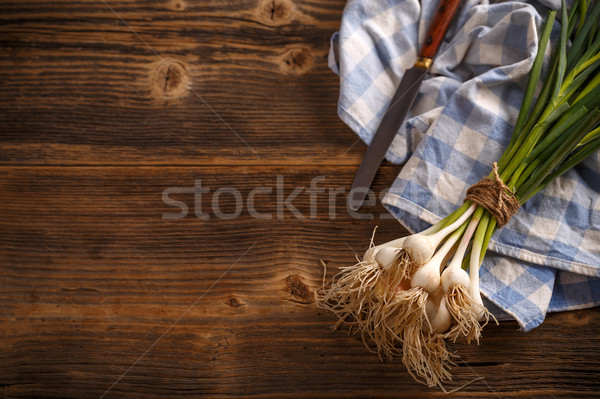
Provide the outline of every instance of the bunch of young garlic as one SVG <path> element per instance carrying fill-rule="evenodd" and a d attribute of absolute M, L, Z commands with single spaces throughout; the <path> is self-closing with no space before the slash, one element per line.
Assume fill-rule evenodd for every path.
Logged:
<path fill-rule="evenodd" d="M 537 90 L 556 12 L 549 12 L 543 27 L 521 107 L 509 145 L 488 177 L 467 191 L 467 200 L 449 216 L 423 232 L 376 246 L 372 245 L 357 264 L 342 269 L 326 288 L 324 279 L 322 288 L 315 293 L 317 305 L 336 314 L 339 320 L 335 327 L 345 324 L 360 333 L 367 347 L 373 344 L 381 359 L 400 356 L 414 378 L 432 387 L 451 379 L 452 354 L 446 346 L 445 339 L 456 340 L 460 338 L 479 342 L 481 331 L 492 315 L 483 305 L 479 289 L 479 269 L 494 231 L 502 227 L 519 207 L 561 175 L 600 149 L 600 30 L 597 25 L 600 18 L 600 1 L 574 0 L 567 12 L 566 0 L 562 0 L 560 36 L 541 90 Z"/>
<path fill-rule="evenodd" d="M 489 218 L 481 218 L 486 211 L 481 207 L 468 201 L 451 215 L 425 231 L 375 246 L 371 243 L 362 260 L 352 266 L 342 268 L 329 285 L 316 292 L 317 305 L 334 313 L 339 318 L 335 328 L 345 323 L 361 335 L 365 344 L 370 350 L 373 343 L 381 359 L 400 356 L 410 374 L 417 380 L 430 386 L 439 385 L 451 379 L 452 354 L 446 346 L 445 338 L 453 340 L 463 337 L 468 341 L 479 340 L 482 328 L 489 320 L 490 314 L 483 304 L 479 291 L 479 267 L 485 251 L 482 245 Z M 464 270 L 463 266 L 470 266 L 470 274 Z M 471 259 L 467 265 L 463 265 L 463 259 Z M 470 256 L 465 256 L 470 247 Z"/>

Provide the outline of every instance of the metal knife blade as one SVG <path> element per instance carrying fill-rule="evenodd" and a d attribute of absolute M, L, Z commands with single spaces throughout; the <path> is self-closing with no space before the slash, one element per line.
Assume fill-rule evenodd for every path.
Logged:
<path fill-rule="evenodd" d="M 402 124 L 419 90 L 421 82 L 426 74 L 441 43 L 452 21 L 458 10 L 462 0 L 440 0 L 434 17 L 428 29 L 425 42 L 420 50 L 418 59 L 414 66 L 406 71 L 370 144 L 355 177 L 348 199 L 348 205 L 350 209 L 355 211 L 359 209 L 368 193 L 369 188 L 386 153 L 395 135 Z"/>
<path fill-rule="evenodd" d="M 419 66 L 414 66 L 405 72 L 379 126 L 368 147 L 361 164 L 356 174 L 348 199 L 348 206 L 355 211 L 359 209 L 364 201 L 370 186 L 385 155 L 398 130 L 402 124 L 413 103 L 420 88 L 421 82 L 427 73 L 427 69 Z"/>

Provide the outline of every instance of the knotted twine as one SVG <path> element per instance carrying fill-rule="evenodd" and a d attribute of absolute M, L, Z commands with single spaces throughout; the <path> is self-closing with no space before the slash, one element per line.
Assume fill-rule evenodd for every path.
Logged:
<path fill-rule="evenodd" d="M 518 210 L 520 205 L 515 195 L 506 185 L 499 176 L 498 171 L 497 163 L 493 163 L 493 168 L 494 180 L 486 176 L 477 183 L 473 185 L 467 190 L 465 200 L 470 200 L 488 210 L 497 221 L 498 228 L 503 227 Z"/>

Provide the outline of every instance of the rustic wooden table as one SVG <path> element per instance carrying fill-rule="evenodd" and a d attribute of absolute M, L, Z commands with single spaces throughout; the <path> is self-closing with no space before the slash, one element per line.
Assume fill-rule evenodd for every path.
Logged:
<path fill-rule="evenodd" d="M 358 336 L 328 330 L 335 317 L 316 309 L 311 292 L 322 280 L 321 258 L 328 263 L 330 276 L 336 267 L 350 264 L 367 247 L 373 226 L 378 225 L 378 242 L 406 234 L 380 205 L 369 206 L 356 216 L 345 209 L 345 194 L 366 148 L 336 116 L 337 77 L 326 68 L 329 38 L 339 25 L 343 0 L 77 0 L 5 0 L 0 3 L 0 203 L 0 391 L 4 397 L 139 397 L 194 396 L 221 397 L 412 397 L 445 395 L 414 382 L 399 361 L 382 363 L 364 348 Z M 550 315 L 541 327 L 525 335 L 513 321 L 486 327 L 481 345 L 453 344 L 460 356 L 451 388 L 480 376 L 486 377 L 453 395 L 459 397 L 577 397 L 598 395 L 600 372 L 599 309 Z M 391 184 L 400 167 L 385 163 L 374 184 L 377 194 Z"/>

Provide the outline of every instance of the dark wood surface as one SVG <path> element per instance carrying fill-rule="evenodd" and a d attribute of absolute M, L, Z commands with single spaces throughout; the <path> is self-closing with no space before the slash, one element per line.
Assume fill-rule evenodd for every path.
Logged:
<path fill-rule="evenodd" d="M 328 39 L 339 26 L 344 0 L 299 1 L 85 0 L 2 0 L 0 9 L 0 392 L 3 397 L 300 397 L 417 397 L 446 395 L 413 382 L 399 361 L 382 363 L 364 348 L 358 337 L 328 330 L 335 318 L 315 308 L 311 291 L 321 283 L 320 258 L 328 264 L 330 277 L 336 267 L 350 264 L 367 247 L 372 230 L 378 224 L 378 243 L 406 233 L 379 205 L 364 210 L 372 220 L 347 213 L 342 193 L 329 206 L 330 191 L 348 189 L 365 148 L 335 114 L 339 81 L 327 68 Z M 599 309 L 553 314 L 536 330 L 522 334 L 514 321 L 486 327 L 481 345 L 454 344 L 460 356 L 450 389 L 480 376 L 486 377 L 453 395 L 457 397 L 586 397 L 598 395 L 600 374 Z M 277 206 L 278 195 L 286 197 L 315 180 L 327 192 L 314 194 L 312 217 L 310 193 L 303 189 L 291 203 L 299 213 Z M 377 193 L 391 184 L 400 167 L 385 163 L 373 184 Z M 187 217 L 171 218 L 179 209 L 162 201 L 165 189 L 184 188 L 170 197 L 187 205 Z M 197 201 L 209 218 L 194 215 L 194 183 L 212 189 Z M 251 210 L 247 205 L 253 191 L 256 200 Z"/>

